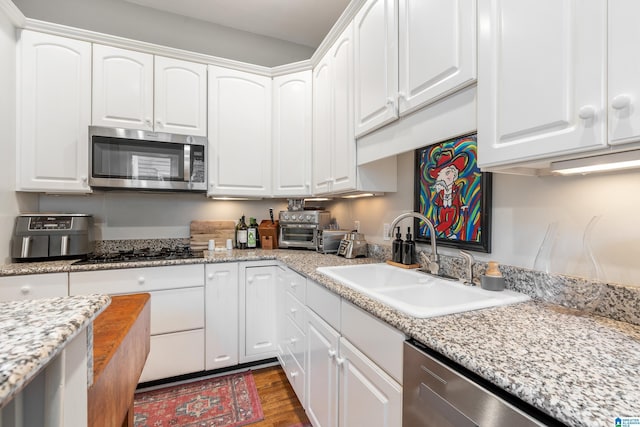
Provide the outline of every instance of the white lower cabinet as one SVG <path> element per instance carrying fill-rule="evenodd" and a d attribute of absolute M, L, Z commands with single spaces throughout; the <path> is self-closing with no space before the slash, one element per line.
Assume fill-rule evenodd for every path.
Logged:
<path fill-rule="evenodd" d="M 220 264 L 210 264 L 205 266 L 206 284 L 205 294 L 206 318 L 206 330 L 205 369 L 210 370 L 222 368 L 238 364 L 239 359 L 238 348 L 238 301 L 239 297 L 238 280 L 238 263 L 222 263 Z"/>
<path fill-rule="evenodd" d="M 199 265 L 187 265 L 77 272 L 69 273 L 69 295 L 77 295 L 98 293 L 119 294 L 141 293 L 148 292 L 151 296 L 151 346 L 149 355 L 139 382 L 146 382 L 205 370 L 205 302 L 204 265 Z"/>
<path fill-rule="evenodd" d="M 68 273 L 50 273 L 48 274 L 39 274 L 19 276 L 14 276 L 0 277 L 0 301 L 25 300 L 30 299 L 47 298 L 67 296 L 68 288 Z"/>
<path fill-rule="evenodd" d="M 306 323 L 306 358 L 303 375 L 306 380 L 304 405 L 308 416 L 314 427 L 348 427 L 357 425 L 395 427 L 402 425 L 402 344 L 405 339 L 403 334 L 376 318 L 350 304 L 317 283 L 308 280 L 306 292 L 307 300 Z M 355 343 L 349 340 L 350 336 L 363 337 Z M 331 318 L 325 320 L 324 315 Z"/>
<path fill-rule="evenodd" d="M 239 276 L 240 284 L 240 363 L 250 362 L 269 358 L 277 356 L 277 279 L 278 266 L 272 262 L 258 261 L 241 263 Z"/>

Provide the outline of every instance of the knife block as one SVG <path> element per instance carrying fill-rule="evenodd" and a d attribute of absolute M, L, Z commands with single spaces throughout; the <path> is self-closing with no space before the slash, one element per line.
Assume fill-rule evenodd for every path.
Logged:
<path fill-rule="evenodd" d="M 258 232 L 260 237 L 261 245 L 262 249 L 278 249 L 278 244 L 279 224 L 276 220 L 273 224 L 270 220 L 262 220 L 258 227 Z"/>

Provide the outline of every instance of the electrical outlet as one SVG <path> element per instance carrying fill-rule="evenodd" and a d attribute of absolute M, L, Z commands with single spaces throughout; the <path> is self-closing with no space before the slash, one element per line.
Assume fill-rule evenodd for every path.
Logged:
<path fill-rule="evenodd" d="M 354 229 L 358 232 L 360 232 L 360 221 L 356 220 L 355 222 L 354 220 Z"/>
<path fill-rule="evenodd" d="M 388 223 L 384 223 L 383 226 L 383 240 L 390 240 L 390 234 L 389 236 L 390 230 L 390 224 Z"/>

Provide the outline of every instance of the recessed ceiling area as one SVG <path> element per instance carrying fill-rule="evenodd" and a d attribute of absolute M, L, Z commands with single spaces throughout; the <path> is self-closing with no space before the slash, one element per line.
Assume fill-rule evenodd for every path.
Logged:
<path fill-rule="evenodd" d="M 253 33 L 271 37 L 315 48 L 319 45 L 348 4 L 350 0 L 183 0 L 179 1 L 171 0 L 124 0 L 142 6 L 209 22 Z"/>

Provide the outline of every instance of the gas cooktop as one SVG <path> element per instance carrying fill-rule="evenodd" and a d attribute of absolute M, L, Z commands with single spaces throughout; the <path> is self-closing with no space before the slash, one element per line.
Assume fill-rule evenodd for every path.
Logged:
<path fill-rule="evenodd" d="M 202 251 L 192 251 L 189 245 L 182 245 L 171 248 L 163 248 L 157 249 L 145 248 L 114 252 L 95 254 L 91 254 L 85 259 L 75 262 L 74 265 L 102 264 L 107 263 L 135 262 L 142 261 L 170 260 L 181 259 L 200 258 L 204 256 Z"/>

